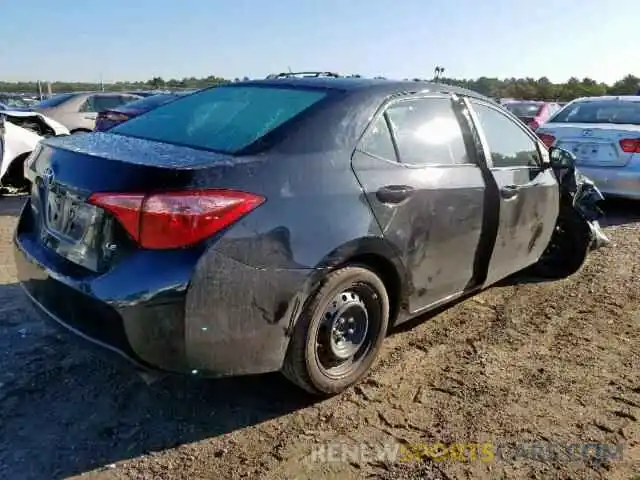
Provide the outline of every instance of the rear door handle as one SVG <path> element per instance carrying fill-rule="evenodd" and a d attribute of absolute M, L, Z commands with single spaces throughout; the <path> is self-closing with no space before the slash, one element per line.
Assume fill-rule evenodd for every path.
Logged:
<path fill-rule="evenodd" d="M 376 193 L 378 200 L 384 203 L 400 203 L 411 196 L 415 192 L 415 188 L 405 185 L 389 185 L 380 188 Z"/>
<path fill-rule="evenodd" d="M 500 193 L 502 197 L 503 198 L 507 199 L 514 198 L 519 193 L 520 187 L 521 186 L 515 185 L 507 185 L 500 188 Z"/>

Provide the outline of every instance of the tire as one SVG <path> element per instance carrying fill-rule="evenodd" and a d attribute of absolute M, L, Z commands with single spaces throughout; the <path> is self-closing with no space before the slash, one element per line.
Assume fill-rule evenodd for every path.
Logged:
<path fill-rule="evenodd" d="M 3 180 L 3 185 L 22 191 L 28 190 L 30 186 L 30 182 L 24 177 L 24 163 L 30 154 L 25 154 L 14 159 L 8 169 Z"/>
<path fill-rule="evenodd" d="M 580 270 L 588 254 L 591 241 L 589 228 L 585 221 L 571 208 L 566 208 L 561 213 L 549 245 L 538 262 L 531 267 L 529 273 L 538 277 L 550 279 L 560 279 L 568 277 Z"/>
<path fill-rule="evenodd" d="M 325 277 L 316 291 L 306 303 L 293 331 L 283 366 L 282 373 L 291 381 L 308 392 L 320 396 L 329 396 L 337 394 L 359 382 L 368 372 L 376 359 L 387 332 L 389 320 L 389 298 L 383 282 L 377 275 L 366 267 L 353 265 L 345 267 L 330 273 Z M 344 358 L 349 352 L 353 352 L 349 360 Z"/>

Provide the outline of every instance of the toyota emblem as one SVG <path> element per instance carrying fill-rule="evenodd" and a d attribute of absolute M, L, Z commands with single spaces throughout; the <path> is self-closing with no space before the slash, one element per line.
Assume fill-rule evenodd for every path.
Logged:
<path fill-rule="evenodd" d="M 590 130 L 586 129 L 588 130 L 583 130 L 582 133 L 583 136 L 591 136 L 593 134 L 593 130 Z"/>
<path fill-rule="evenodd" d="M 50 186 L 53 184 L 54 178 L 54 172 L 52 168 L 51 167 L 47 167 L 43 172 L 42 176 L 43 182 L 44 182 L 46 186 Z"/>

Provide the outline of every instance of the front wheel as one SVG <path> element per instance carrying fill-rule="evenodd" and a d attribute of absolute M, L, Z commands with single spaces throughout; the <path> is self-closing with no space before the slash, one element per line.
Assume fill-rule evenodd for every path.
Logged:
<path fill-rule="evenodd" d="M 539 261 L 530 268 L 529 272 L 535 276 L 551 279 L 560 279 L 565 278 L 577 272 L 582 266 L 588 254 L 592 239 L 588 223 L 571 207 L 567 206 L 561 209 L 554 233 L 548 246 Z"/>
<path fill-rule="evenodd" d="M 353 385 L 366 375 L 376 358 L 386 334 L 389 318 L 389 301 L 385 286 L 379 277 L 369 269 L 359 266 L 348 266 L 330 273 L 305 306 L 293 331 L 282 372 L 288 379 L 310 393 L 327 396 L 339 393 Z"/>

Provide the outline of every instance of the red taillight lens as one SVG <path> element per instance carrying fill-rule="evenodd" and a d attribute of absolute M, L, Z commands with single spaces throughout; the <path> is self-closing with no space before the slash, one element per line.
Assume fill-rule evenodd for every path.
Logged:
<path fill-rule="evenodd" d="M 185 247 L 195 244 L 211 236 L 230 225 L 263 203 L 265 199 L 260 196 L 243 192 L 227 190 L 199 190 L 193 191 L 170 192 L 146 195 L 140 194 L 98 193 L 91 196 L 88 202 L 110 212 L 118 219 L 125 229 L 142 247 L 150 249 L 167 249 Z"/>
<path fill-rule="evenodd" d="M 620 148 L 626 153 L 640 153 L 640 139 L 623 139 L 619 141 Z"/>
<path fill-rule="evenodd" d="M 556 139 L 553 135 L 541 133 L 537 135 L 547 148 L 550 148 L 554 143 Z"/>

